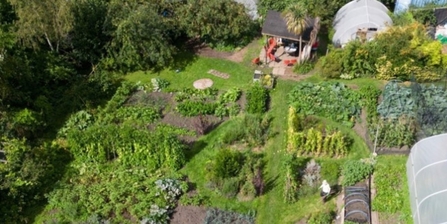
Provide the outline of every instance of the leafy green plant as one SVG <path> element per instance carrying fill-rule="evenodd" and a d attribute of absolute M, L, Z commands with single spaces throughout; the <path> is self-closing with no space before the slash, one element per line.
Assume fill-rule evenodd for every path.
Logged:
<path fill-rule="evenodd" d="M 140 130 L 132 126 L 124 125 L 119 126 L 111 124 L 107 125 L 94 125 L 82 131 L 76 131 L 70 132 L 67 136 L 68 143 L 71 151 L 76 160 L 86 162 L 105 163 L 115 159 L 124 166 L 133 167 L 139 166 L 144 167 L 149 170 L 153 170 L 164 167 L 176 170 L 180 168 L 185 162 L 184 152 L 183 151 L 185 147 L 173 133 L 165 132 L 161 129 L 152 131 L 145 129 Z"/>
<path fill-rule="evenodd" d="M 187 194 L 182 195 L 182 196 L 179 201 L 180 204 L 185 206 L 189 205 L 196 206 L 203 206 L 209 204 L 210 202 L 208 197 L 199 193 L 193 195 L 192 196 Z"/>
<path fill-rule="evenodd" d="M 373 125 L 377 122 L 378 114 L 377 110 L 378 104 L 378 100 L 381 93 L 381 90 L 380 90 L 376 87 L 369 85 L 370 86 L 363 87 L 359 90 L 361 98 L 361 105 L 366 109 L 367 117 L 367 124 L 369 125 Z"/>
<path fill-rule="evenodd" d="M 322 57 L 317 63 L 315 67 L 316 67 L 321 77 L 328 79 L 329 78 L 339 78 L 340 74 L 342 74 L 343 70 L 342 63 L 343 65 L 343 51 L 340 49 L 332 49 L 327 55 Z"/>
<path fill-rule="evenodd" d="M 338 161 L 334 160 L 325 160 L 320 162 L 321 166 L 321 171 L 320 176 L 321 174 L 321 179 L 327 180 L 330 183 L 338 183 L 338 179 L 340 175 L 341 170 L 340 169 L 340 165 Z"/>
<path fill-rule="evenodd" d="M 115 111 L 111 117 L 113 117 L 113 121 L 111 122 L 121 123 L 126 121 L 130 121 L 136 123 L 148 124 L 153 122 L 161 118 L 159 111 L 157 109 L 149 107 L 132 107 L 126 106 L 128 107 L 121 107 Z"/>
<path fill-rule="evenodd" d="M 204 224 L 225 223 L 235 223 L 254 224 L 255 222 L 255 215 L 251 213 L 246 214 L 242 214 L 228 211 L 221 210 L 216 208 L 211 208 L 207 210 L 205 219 Z"/>
<path fill-rule="evenodd" d="M 151 79 L 152 87 L 153 91 L 155 92 L 159 92 L 163 89 L 167 88 L 170 84 L 169 81 L 166 80 L 161 78 L 153 78 Z"/>
<path fill-rule="evenodd" d="M 359 160 L 349 160 L 343 165 L 342 172 L 343 180 L 342 182 L 343 186 L 351 186 L 364 179 L 373 172 L 373 165 L 369 163 L 363 162 Z"/>
<path fill-rule="evenodd" d="M 288 99 L 289 105 L 293 106 L 299 114 L 308 115 L 315 115 L 325 117 L 341 123 L 349 127 L 353 126 L 353 122 L 357 116 L 359 116 L 361 109 L 359 103 L 360 98 L 358 93 L 350 89 L 342 83 L 334 82 L 323 82 L 319 84 L 315 84 L 308 82 L 299 82 L 293 90 L 288 95 Z"/>
<path fill-rule="evenodd" d="M 269 94 L 268 90 L 264 88 L 264 87 L 257 83 L 255 83 L 255 84 L 251 86 L 249 90 L 247 92 L 247 104 L 246 109 L 248 113 L 257 114 L 261 114 L 267 111 L 267 107 L 269 99 Z"/>
<path fill-rule="evenodd" d="M 48 196 L 49 208 L 54 210 L 51 216 L 47 216 L 47 221 L 52 220 L 60 223 L 65 222 L 84 222 L 92 216 L 92 214 L 97 214 L 99 218 L 119 223 L 125 223 L 130 221 L 128 215 L 133 218 L 143 221 L 156 220 L 159 222 L 165 222 L 169 219 L 169 215 L 177 204 L 177 199 L 183 194 L 182 183 L 178 180 L 178 176 L 160 178 L 160 173 L 154 173 L 146 169 L 132 168 L 129 169 L 115 164 L 100 165 L 88 163 L 77 166 L 78 175 L 71 177 L 69 181 L 63 183 L 62 187 L 51 192 Z"/>
<path fill-rule="evenodd" d="M 271 116 L 264 116 L 249 114 L 245 114 L 244 116 L 233 118 L 231 122 L 234 125 L 226 129 L 222 134 L 220 138 L 221 142 L 225 144 L 232 144 L 238 142 L 244 142 L 251 146 L 260 146 L 264 144 L 268 139 L 271 120 Z"/>
<path fill-rule="evenodd" d="M 241 166 L 243 162 L 243 156 L 240 152 L 228 149 L 220 149 L 215 158 L 214 166 L 213 167 L 213 171 L 214 175 L 218 178 L 223 178 L 236 177 L 239 173 L 241 169 Z"/>
<path fill-rule="evenodd" d="M 305 155 L 307 156 L 311 155 L 324 156 L 342 156 L 347 154 L 350 141 L 344 134 L 337 130 L 318 123 L 319 122 L 313 123 L 318 120 L 308 119 L 304 119 L 303 116 L 298 115 L 294 107 L 290 107 L 288 117 L 287 144 L 287 152 L 299 156 Z M 315 126 L 308 126 L 312 124 Z"/>
<path fill-rule="evenodd" d="M 197 101 L 190 101 L 188 100 L 178 104 L 176 108 L 176 111 L 182 115 L 188 117 L 202 115 L 210 115 L 215 114 L 216 109 L 218 105 L 215 103 L 208 103 Z M 226 111 L 224 114 L 226 115 Z M 218 114 L 221 115 L 223 114 Z"/>
<path fill-rule="evenodd" d="M 328 224 L 332 223 L 333 219 L 333 217 L 331 213 L 327 212 L 318 212 L 320 213 L 315 213 L 311 215 L 311 216 L 307 222 L 309 224 Z"/>
<path fill-rule="evenodd" d="M 315 63 L 311 61 L 306 61 L 302 63 L 298 63 L 293 67 L 293 71 L 296 73 L 301 74 L 306 74 L 313 70 L 315 66 Z"/>
<path fill-rule="evenodd" d="M 288 155 L 285 159 L 283 163 L 284 174 L 284 181 L 285 181 L 283 194 L 284 202 L 291 203 L 295 202 L 298 200 L 299 192 L 300 180 L 299 171 L 299 167 L 303 166 L 303 161 L 297 159 L 296 157 Z"/>
<path fill-rule="evenodd" d="M 222 103 L 227 103 L 236 102 L 239 98 L 241 96 L 242 92 L 238 87 L 233 87 L 224 93 L 219 96 L 219 102 Z"/>
<path fill-rule="evenodd" d="M 227 178 L 223 180 L 223 182 L 221 192 L 224 196 L 228 198 L 232 198 L 236 196 L 238 194 L 240 186 L 240 181 L 237 177 L 233 177 L 231 178 Z"/>
<path fill-rule="evenodd" d="M 81 110 L 74 114 L 70 116 L 70 117 L 63 127 L 59 130 L 58 135 L 61 137 L 65 137 L 70 130 L 75 129 L 80 130 L 84 130 L 88 128 L 94 122 L 94 118 L 91 114 L 84 110 Z"/>
<path fill-rule="evenodd" d="M 218 90 L 214 88 L 209 88 L 202 90 L 190 88 L 184 88 L 179 91 L 176 92 L 175 97 L 174 97 L 177 102 L 182 102 L 186 100 L 214 100 L 218 93 Z"/>
<path fill-rule="evenodd" d="M 372 206 L 373 210 L 381 212 L 391 213 L 395 213 L 402 210 L 404 198 L 409 196 L 408 195 L 404 195 L 405 191 L 399 190 L 403 188 L 407 188 L 405 177 L 406 171 L 405 162 L 398 162 L 400 163 L 392 162 L 381 162 L 382 159 L 387 160 L 392 159 L 392 157 L 378 157 L 378 163 L 375 169 L 374 176 L 374 183 L 377 193 L 373 201 Z M 402 161 L 406 160 L 400 159 Z"/>

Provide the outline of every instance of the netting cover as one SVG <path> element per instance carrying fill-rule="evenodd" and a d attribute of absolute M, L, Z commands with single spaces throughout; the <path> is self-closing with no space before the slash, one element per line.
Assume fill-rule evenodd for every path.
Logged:
<path fill-rule="evenodd" d="M 337 13 L 334 20 L 333 27 L 335 31 L 334 35 L 332 39 L 333 43 L 338 46 L 342 46 L 351 40 L 356 39 L 356 32 L 360 29 L 370 29 L 383 30 L 388 25 L 392 25 L 392 21 L 388 14 L 388 10 L 385 5 L 375 0 L 355 0 L 348 3 L 341 8 Z"/>
<path fill-rule="evenodd" d="M 447 133 L 423 139 L 413 146 L 407 164 L 407 171 L 410 194 L 410 199 L 414 222 L 416 224 L 428 224 L 447 223 Z"/>

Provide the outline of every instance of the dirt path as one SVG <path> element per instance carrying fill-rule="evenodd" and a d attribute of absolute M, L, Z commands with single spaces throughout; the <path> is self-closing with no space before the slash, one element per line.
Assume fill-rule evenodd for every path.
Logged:
<path fill-rule="evenodd" d="M 203 46 L 203 45 L 197 48 L 196 49 L 196 54 L 197 54 L 203 57 L 218 58 L 226 59 L 231 61 L 238 62 L 238 63 L 243 61 L 245 56 L 247 53 L 248 49 L 252 48 L 253 46 L 258 44 L 258 40 L 256 39 L 250 43 L 246 46 L 239 50 L 232 52 L 218 51 L 211 48 L 207 46 Z"/>
<path fill-rule="evenodd" d="M 233 52 L 224 52 L 215 50 L 207 46 L 199 49 L 195 52 L 199 55 L 205 57 L 218 58 L 225 59 L 236 62 L 242 62 L 247 51 L 251 44 L 250 44 L 240 50 Z"/>

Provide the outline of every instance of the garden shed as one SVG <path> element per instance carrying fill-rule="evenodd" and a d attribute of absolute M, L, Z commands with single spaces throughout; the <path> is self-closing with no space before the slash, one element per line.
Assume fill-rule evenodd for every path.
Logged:
<path fill-rule="evenodd" d="M 268 37 L 274 37 L 275 42 L 272 46 L 272 43 L 266 43 L 266 51 L 272 47 L 276 48 L 280 45 L 286 48 L 287 47 L 294 48 L 301 61 L 302 60 L 307 60 L 310 55 L 312 45 L 317 41 L 317 35 L 320 28 L 320 20 L 317 18 L 306 18 L 305 21 L 306 27 L 300 34 L 296 34 L 289 31 L 287 24 L 281 13 L 281 12 L 270 10 L 267 13 L 262 29 L 261 33 Z M 296 42 L 298 46 L 291 46 Z M 266 52 L 266 57 L 268 56 L 270 52 Z"/>
<path fill-rule="evenodd" d="M 333 25 L 335 32 L 332 39 L 334 45 L 338 47 L 342 47 L 350 41 L 355 39 L 368 40 L 372 39 L 377 32 L 386 29 L 387 25 L 392 25 L 392 21 L 388 13 L 388 8 L 380 2 L 376 0 L 355 0 L 348 3 L 341 8 L 340 8 L 335 17 Z"/>
<path fill-rule="evenodd" d="M 406 165 L 410 195 L 410 199 L 413 218 L 415 224 L 436 223 L 447 223 L 447 211 L 446 213 L 447 204 L 447 133 L 434 136 L 423 139 L 416 143 L 412 148 Z"/>

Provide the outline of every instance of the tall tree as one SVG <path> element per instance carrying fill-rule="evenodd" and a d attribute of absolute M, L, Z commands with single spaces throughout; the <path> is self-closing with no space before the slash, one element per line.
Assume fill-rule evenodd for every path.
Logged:
<path fill-rule="evenodd" d="M 110 60 L 106 60 L 106 64 L 113 69 L 118 69 L 122 71 L 126 71 L 145 70 L 164 67 L 172 61 L 176 51 L 172 43 L 172 32 L 174 29 L 171 19 L 165 17 L 155 9 L 157 7 L 150 3 L 144 2 L 140 2 L 133 0 L 124 1 L 120 0 L 115 0 L 110 3 L 109 17 L 116 28 L 109 48 Z"/>
<path fill-rule="evenodd" d="M 73 23 L 73 18 L 71 8 L 71 1 L 63 0 L 41 0 L 37 1 L 31 0 L 8 0 L 14 8 L 18 17 L 15 28 L 17 36 L 25 46 L 31 46 L 35 48 L 39 47 L 40 44 L 45 42 L 52 51 L 58 52 L 60 46 L 67 38 Z"/>
<path fill-rule="evenodd" d="M 232 0 L 188 0 L 179 10 L 178 15 L 178 19 L 190 37 L 199 37 L 205 41 L 212 44 L 237 45 L 250 37 L 254 28 L 254 23 L 246 12 L 244 5 L 243 5 Z"/>
<path fill-rule="evenodd" d="M 75 0 L 72 8 L 73 18 L 73 28 L 70 33 L 70 37 L 73 50 L 72 55 L 77 64 L 85 63 L 96 64 L 106 53 L 106 45 L 110 42 L 113 29 L 111 22 L 107 17 L 108 13 L 108 1 L 102 0 Z"/>

